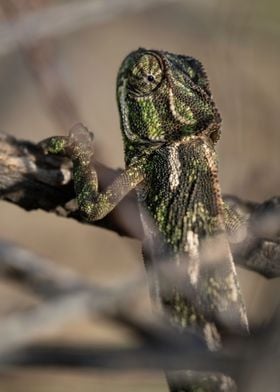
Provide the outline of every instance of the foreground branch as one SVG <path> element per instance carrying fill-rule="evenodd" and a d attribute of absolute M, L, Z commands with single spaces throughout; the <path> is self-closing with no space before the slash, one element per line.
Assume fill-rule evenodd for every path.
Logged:
<path fill-rule="evenodd" d="M 223 348 L 218 352 L 209 352 L 204 340 L 190 330 L 186 330 L 183 334 L 167 325 L 160 319 L 150 314 L 147 318 L 147 313 L 137 314 L 135 305 L 139 299 L 139 293 L 136 289 L 143 284 L 144 278 L 132 279 L 113 289 L 103 289 L 83 279 L 72 271 L 66 270 L 17 246 L 0 241 L 0 275 L 22 284 L 44 298 L 44 302 L 30 309 L 7 316 L 0 322 L 0 366 L 36 366 L 77 367 L 81 369 L 155 369 L 176 369 L 187 368 L 192 370 L 222 372 L 237 380 L 241 391 L 250 391 L 247 387 L 248 379 L 253 379 L 257 382 L 264 373 L 257 371 L 264 362 L 273 374 L 277 374 L 277 365 L 280 359 L 279 334 L 280 319 L 278 314 L 273 322 L 261 331 L 257 331 L 252 325 L 252 335 L 248 337 L 225 335 Z M 44 333 L 58 330 L 70 321 L 92 316 L 95 312 L 124 325 L 141 339 L 137 347 L 125 348 L 108 348 L 96 347 L 89 344 L 85 346 L 66 345 L 34 345 L 33 340 Z"/>
<path fill-rule="evenodd" d="M 80 370 L 94 369 L 111 370 L 148 370 L 155 369 L 159 370 L 166 369 L 173 370 L 185 368 L 196 371 L 221 372 L 234 378 L 237 382 L 239 392 L 252 392 L 261 391 L 260 386 L 264 385 L 271 390 L 278 390 L 278 366 L 280 358 L 279 333 L 279 318 L 272 323 L 263 330 L 249 337 L 227 337 L 224 343 L 224 347 L 218 352 L 210 352 L 195 335 L 188 331 L 183 335 L 178 335 L 177 331 L 167 330 L 159 327 L 156 332 L 161 333 L 163 338 L 160 342 L 156 340 L 141 344 L 136 347 L 103 348 L 89 343 L 85 345 L 59 345 L 55 344 L 43 345 L 31 345 L 10 352 L 0 356 L 0 366 L 30 366 L 35 367 L 76 368 Z"/>
<path fill-rule="evenodd" d="M 280 319 L 278 313 L 270 325 L 261 330 L 257 330 L 252 326 L 252 336 L 225 335 L 223 348 L 217 352 L 210 352 L 202 338 L 190 330 L 186 330 L 183 334 L 165 324 L 163 320 L 145 312 L 138 315 L 136 304 L 142 294 L 136 289 L 141 287 L 144 281 L 142 277 L 130 280 L 113 289 L 103 289 L 85 280 L 73 272 L 62 268 L 17 246 L 0 241 L 0 275 L 22 284 L 43 298 L 45 302 L 30 309 L 7 316 L 0 321 L 0 366 L 34 366 L 77 367 L 81 369 L 113 369 L 117 370 L 142 369 L 167 369 L 172 370 L 185 368 L 202 371 L 221 372 L 230 376 L 237 380 L 240 391 L 256 391 L 255 386 L 264 378 L 265 372 L 258 369 L 270 368 L 270 375 L 277 376 L 280 357 L 279 335 Z M 135 347 L 104 348 L 90 345 L 83 346 L 67 345 L 35 345 L 34 338 L 40 337 L 43 333 L 56 331 L 71 321 L 91 316 L 97 313 L 125 326 L 140 338 L 139 344 Z M 249 380 L 254 382 L 252 387 L 248 388 Z M 268 385 L 273 385 L 270 379 Z"/>
<path fill-rule="evenodd" d="M 4 278 L 12 280 L 21 285 L 22 285 L 35 294 L 43 298 L 49 298 L 56 297 L 61 294 L 70 293 L 91 288 L 93 290 L 93 285 L 88 283 L 79 275 L 71 270 L 65 268 L 61 268 L 47 259 L 39 256 L 28 250 L 5 241 L 0 240 L 0 275 Z M 99 287 L 94 288 L 99 295 L 100 292 Z"/>
<path fill-rule="evenodd" d="M 144 276 L 136 277 L 124 282 L 114 289 L 104 289 L 93 283 L 88 281 L 73 271 L 57 266 L 52 262 L 37 255 L 30 251 L 5 241 L 0 241 L 0 276 L 7 278 L 23 286 L 45 300 L 42 304 L 31 309 L 11 315 L 2 320 L 0 324 L 0 355 L 19 345 L 25 344 L 33 340 L 35 336 L 39 336 L 45 331 L 56 331 L 73 319 L 89 317 L 95 312 L 108 318 L 112 318 L 119 323 L 128 325 L 142 336 L 146 335 L 145 340 L 150 338 L 149 334 L 145 333 L 139 322 L 135 324 L 130 315 L 131 304 L 135 306 L 141 297 L 139 293 L 145 284 Z"/>
<path fill-rule="evenodd" d="M 119 323 L 124 324 L 135 332 L 147 343 L 170 343 L 175 344 L 176 340 L 172 334 L 170 339 L 165 332 L 169 330 L 159 326 L 163 320 L 157 323 L 148 311 L 149 324 L 145 323 L 146 317 L 135 317 L 137 302 L 142 302 L 142 287 L 146 288 L 146 276 L 140 276 L 121 283 L 118 288 L 110 289 L 103 289 L 70 270 L 57 266 L 53 263 L 23 248 L 2 240 L 0 244 L 0 275 L 22 285 L 45 300 L 43 304 L 30 310 L 12 315 L 3 320 L 0 325 L 0 337 L 3 341 L 0 348 L 0 355 L 15 346 L 27 343 L 35 336 L 40 335 L 44 329 L 58 329 L 74 317 L 88 317 L 96 312 Z M 167 269 L 168 276 L 172 280 L 172 271 Z M 170 287 L 174 287 L 171 282 Z"/>

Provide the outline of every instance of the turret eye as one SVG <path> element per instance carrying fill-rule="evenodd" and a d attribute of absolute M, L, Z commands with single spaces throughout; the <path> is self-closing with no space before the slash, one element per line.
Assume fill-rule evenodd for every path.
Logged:
<path fill-rule="evenodd" d="M 149 74 L 148 76 L 147 74 L 147 80 L 150 82 L 154 82 L 155 79 L 153 75 Z"/>
<path fill-rule="evenodd" d="M 141 56 L 138 60 L 132 67 L 129 74 L 128 81 L 128 86 L 131 91 L 141 95 L 142 94 L 148 94 L 152 92 L 160 83 L 163 76 L 162 67 L 159 60 L 155 55 L 148 53 Z"/>

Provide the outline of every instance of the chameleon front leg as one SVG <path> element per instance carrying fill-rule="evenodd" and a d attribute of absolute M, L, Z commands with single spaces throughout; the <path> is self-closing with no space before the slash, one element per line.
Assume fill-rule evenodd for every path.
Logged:
<path fill-rule="evenodd" d="M 93 148 L 93 134 L 88 131 L 82 124 L 76 124 L 70 131 L 68 137 L 62 136 L 57 136 L 46 139 L 40 143 L 42 147 L 47 153 L 64 155 L 70 158 L 73 163 L 73 177 L 76 196 L 79 208 L 81 212 L 89 222 L 101 219 L 111 212 L 114 208 L 127 193 L 136 187 L 144 178 L 141 159 L 136 163 L 130 166 L 120 174 L 106 190 L 100 192 L 98 188 L 98 180 L 96 171 L 94 167 L 93 160 L 94 149 Z"/>

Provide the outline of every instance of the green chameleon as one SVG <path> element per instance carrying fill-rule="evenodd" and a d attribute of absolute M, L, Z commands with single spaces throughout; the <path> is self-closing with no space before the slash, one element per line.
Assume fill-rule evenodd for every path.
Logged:
<path fill-rule="evenodd" d="M 49 153 L 64 153 L 73 160 L 73 176 L 79 208 L 89 221 L 101 219 L 110 212 L 129 191 L 135 188 L 139 204 L 144 233 L 143 250 L 145 264 L 148 271 L 153 301 L 167 316 L 170 322 L 182 331 L 187 327 L 197 330 L 205 339 L 210 350 L 217 350 L 221 345 L 224 332 L 246 333 L 248 329 L 247 317 L 226 235 L 226 230 L 234 230 L 240 223 L 239 217 L 223 202 L 219 185 L 215 145 L 220 136 L 221 119 L 212 97 L 206 73 L 199 61 L 191 57 L 160 51 L 140 48 L 127 56 L 121 65 L 117 80 L 117 96 L 125 154 L 126 168 L 104 192 L 99 192 L 96 171 L 91 162 L 93 154 L 93 136 L 80 124 L 76 125 L 67 137 L 53 137 L 42 143 Z M 230 378 L 220 374 L 213 375 L 187 371 L 167 373 L 170 391 L 234 391 L 236 387 Z"/>

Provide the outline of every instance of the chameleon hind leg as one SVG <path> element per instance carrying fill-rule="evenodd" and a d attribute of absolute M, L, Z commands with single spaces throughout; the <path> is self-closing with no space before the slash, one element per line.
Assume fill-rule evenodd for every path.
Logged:
<path fill-rule="evenodd" d="M 169 387 L 170 392 L 237 392 L 237 387 L 233 380 L 229 377 L 222 374 L 217 373 L 213 374 L 193 371 L 174 371 L 172 372 L 167 372 L 166 376 Z"/>
<path fill-rule="evenodd" d="M 82 124 L 76 124 L 70 131 L 68 137 L 62 136 L 56 136 L 43 140 L 40 144 L 46 153 L 65 155 L 71 159 L 73 163 L 73 178 L 76 196 L 79 208 L 81 212 L 88 221 L 92 221 L 101 219 L 113 210 L 113 209 L 127 193 L 143 180 L 144 177 L 142 168 L 142 164 L 140 160 L 135 164 L 130 166 L 116 177 L 112 183 L 104 191 L 100 192 L 98 188 L 98 179 L 93 160 L 94 151 L 93 146 L 93 134 L 88 131 Z"/>

